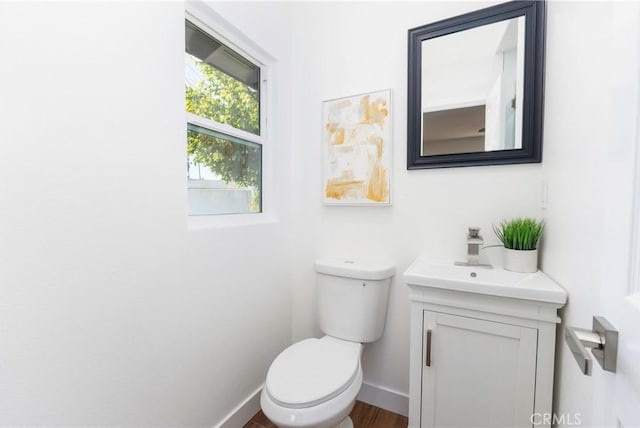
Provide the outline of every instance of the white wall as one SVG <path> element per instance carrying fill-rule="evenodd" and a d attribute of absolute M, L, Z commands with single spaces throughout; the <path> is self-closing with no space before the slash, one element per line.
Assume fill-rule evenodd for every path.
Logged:
<path fill-rule="evenodd" d="M 388 257 L 396 263 L 397 273 L 392 285 L 386 331 L 381 341 L 364 347 L 365 382 L 402 393 L 408 394 L 409 358 L 409 311 L 408 292 L 401 275 L 415 257 L 421 253 L 452 259 L 464 259 L 466 249 L 465 235 L 468 226 L 480 225 L 487 244 L 496 243 L 490 225 L 506 217 L 539 214 L 540 165 L 478 167 L 414 171 L 406 170 L 406 123 L 407 29 L 483 7 L 489 3 L 433 2 L 299 3 L 293 5 L 293 48 L 296 70 L 293 76 L 294 111 L 292 116 L 296 183 L 293 193 L 296 243 L 293 261 L 293 332 L 296 339 L 319 334 L 315 320 L 313 259 L 327 255 L 355 257 Z M 394 163 L 393 161 L 392 207 L 336 207 L 321 205 L 321 101 L 375 90 L 393 88 Z"/>
<path fill-rule="evenodd" d="M 271 360 L 291 339 L 291 304 L 289 272 L 287 231 L 289 161 L 285 156 L 274 159 L 275 182 L 283 191 L 278 195 L 279 221 L 251 227 L 189 230 L 186 215 L 186 162 L 183 87 L 184 5 L 180 2 L 13 2 L 0 2 L 0 223 L 0 426 L 213 426 L 258 387 Z M 289 152 L 289 91 L 290 53 L 288 8 L 282 5 L 252 6 L 255 16 L 238 12 L 229 4 L 222 11 L 277 59 L 282 81 L 276 93 L 275 137 L 281 154 Z"/>

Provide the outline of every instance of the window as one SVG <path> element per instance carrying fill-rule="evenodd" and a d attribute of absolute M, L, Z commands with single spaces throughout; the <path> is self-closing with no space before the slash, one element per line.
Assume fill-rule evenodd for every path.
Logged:
<path fill-rule="evenodd" d="M 188 215 L 203 215 L 257 213 L 262 212 L 262 167 L 264 135 L 263 116 L 263 103 L 261 99 L 261 67 L 243 55 L 187 20 L 185 24 L 185 101 L 187 121 L 188 185 Z"/>

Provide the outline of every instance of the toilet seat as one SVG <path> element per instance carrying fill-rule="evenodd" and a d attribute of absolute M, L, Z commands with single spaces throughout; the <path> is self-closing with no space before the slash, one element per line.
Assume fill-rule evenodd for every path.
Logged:
<path fill-rule="evenodd" d="M 268 372 L 265 387 L 266 391 L 274 402 L 281 406 L 291 408 L 305 408 L 314 406 L 327 401 L 337 396 L 346 390 L 354 381 L 358 373 L 359 365 L 359 355 L 355 348 L 333 341 L 316 339 L 312 338 L 301 341 L 284 350 L 273 362 Z"/>

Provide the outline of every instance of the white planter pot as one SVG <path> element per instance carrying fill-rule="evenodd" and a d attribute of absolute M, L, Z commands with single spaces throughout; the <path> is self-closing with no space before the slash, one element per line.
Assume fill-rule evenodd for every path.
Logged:
<path fill-rule="evenodd" d="M 537 272 L 538 260 L 538 250 L 515 250 L 504 248 L 504 259 L 503 261 L 504 269 L 514 272 L 529 273 Z"/>

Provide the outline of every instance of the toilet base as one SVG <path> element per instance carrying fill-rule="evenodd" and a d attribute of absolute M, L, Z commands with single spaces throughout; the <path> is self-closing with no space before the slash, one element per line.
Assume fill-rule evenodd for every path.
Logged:
<path fill-rule="evenodd" d="M 354 425 L 352 419 L 348 416 L 335 428 L 354 428 Z"/>

